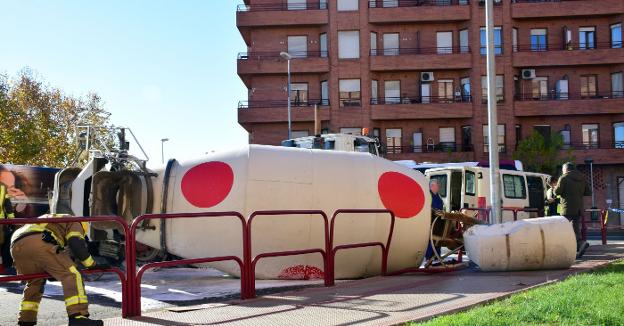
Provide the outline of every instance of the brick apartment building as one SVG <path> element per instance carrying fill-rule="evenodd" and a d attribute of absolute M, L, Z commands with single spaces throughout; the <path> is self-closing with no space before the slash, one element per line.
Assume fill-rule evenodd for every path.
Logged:
<path fill-rule="evenodd" d="M 237 120 L 249 133 L 250 143 L 278 144 L 287 137 L 287 61 L 279 57 L 282 50 L 291 53 L 293 137 L 313 134 L 313 104 L 320 105 L 323 132 L 359 133 L 364 126 L 385 145 L 387 158 L 438 162 L 487 160 L 487 107 L 485 99 L 485 7 L 480 0 L 246 0 L 237 9 L 237 25 L 248 49 L 238 57 L 238 73 L 248 90 L 248 99 L 239 103 Z M 597 206 L 604 207 L 610 198 L 613 207 L 624 207 L 624 49 L 622 41 L 624 0 L 495 0 L 495 37 L 499 131 L 498 139 L 501 159 L 510 159 L 518 142 L 536 130 L 544 135 L 559 132 L 583 171 L 589 171 L 583 162 L 590 157 L 594 162 L 594 178 Z M 610 222 L 620 223 L 616 215 Z"/>

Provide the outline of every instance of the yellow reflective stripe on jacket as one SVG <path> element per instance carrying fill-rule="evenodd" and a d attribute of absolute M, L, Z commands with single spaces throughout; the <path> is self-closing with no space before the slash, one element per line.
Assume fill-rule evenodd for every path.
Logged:
<path fill-rule="evenodd" d="M 84 285 L 82 277 L 80 273 L 75 266 L 70 266 L 69 271 L 75 275 L 76 279 L 76 288 L 78 293 L 78 297 L 84 297 L 85 299 L 85 304 L 86 302 L 86 296 L 84 288 Z"/>
<path fill-rule="evenodd" d="M 22 301 L 21 304 L 20 310 L 23 311 L 33 311 L 37 312 L 38 310 L 39 304 L 38 302 L 26 301 Z"/>
<path fill-rule="evenodd" d="M 68 240 L 72 237 L 79 237 L 80 239 L 84 239 L 84 237 L 82 233 L 81 232 L 71 231 L 66 235 L 66 239 Z"/>
<path fill-rule="evenodd" d="M 65 299 L 65 303 L 66 307 L 79 304 L 88 304 L 88 301 L 86 296 L 72 296 L 72 297 Z"/>
<path fill-rule="evenodd" d="M 93 260 L 92 256 L 89 256 L 88 258 L 80 262 L 86 267 L 90 267 L 94 265 L 95 263 L 94 258 Z"/>

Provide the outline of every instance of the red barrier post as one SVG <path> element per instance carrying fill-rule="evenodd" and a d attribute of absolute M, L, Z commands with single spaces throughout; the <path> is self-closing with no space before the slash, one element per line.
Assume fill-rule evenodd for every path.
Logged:
<path fill-rule="evenodd" d="M 94 216 L 92 217 L 59 217 L 37 218 L 1 219 L 0 220 L 0 225 L 43 224 L 41 223 L 52 224 L 75 222 L 115 222 L 121 225 L 127 238 L 130 233 L 128 225 L 125 220 L 117 216 Z M 129 274 L 125 274 L 118 268 L 111 268 L 104 270 L 82 270 L 81 273 L 90 274 L 106 272 L 115 273 L 120 278 L 122 294 L 122 301 L 121 305 L 122 311 L 122 318 L 130 317 L 130 305 L 133 299 L 130 290 Z M 8 276 L 0 277 L 0 282 L 22 281 L 52 277 L 46 273 L 35 274 Z M 129 265 L 129 260 L 131 255 L 128 246 L 126 246 L 126 264 Z"/>
<path fill-rule="evenodd" d="M 472 211 L 476 211 L 477 213 L 476 218 L 479 220 L 486 221 L 484 222 L 489 222 L 489 220 L 490 208 L 484 208 L 468 207 L 470 208 L 465 208 L 461 210 Z"/>
<path fill-rule="evenodd" d="M 330 229 L 329 242 L 330 251 L 328 255 L 331 275 L 330 279 L 332 287 L 335 283 L 335 255 L 338 250 L 358 248 L 378 246 L 382 249 L 382 260 L 381 275 L 387 275 L 387 263 L 392 236 L 394 231 L 395 217 L 394 213 L 392 211 L 385 209 L 340 209 L 335 211 L 332 216 Z M 334 247 L 335 223 L 336 218 L 341 214 L 380 214 L 378 213 L 389 214 L 391 221 L 387 240 L 385 244 L 378 242 L 371 242 L 348 244 L 340 245 Z"/>
<path fill-rule="evenodd" d="M 323 256 L 324 272 L 324 282 L 327 287 L 334 281 L 331 278 L 331 268 L 328 257 L 328 253 L 330 249 L 328 218 L 326 214 L 320 210 L 268 210 L 266 211 L 256 211 L 251 214 L 247 222 L 247 239 L 246 243 L 248 251 L 245 263 L 248 267 L 248 282 L 249 297 L 252 298 L 256 296 L 255 285 L 255 268 L 256 264 L 261 258 L 270 257 L 276 257 L 298 255 L 314 253 L 319 253 Z M 252 221 L 258 216 L 277 216 L 279 215 L 316 215 L 322 217 L 324 224 L 324 228 L 325 240 L 324 249 L 318 248 L 284 251 L 261 253 L 252 259 Z"/>
<path fill-rule="evenodd" d="M 127 245 L 132 253 L 132 264 L 128 266 L 128 283 L 133 299 L 129 306 L 130 316 L 141 316 L 141 295 L 140 283 L 143 273 L 149 269 L 157 267 L 169 267 L 177 265 L 202 263 L 220 261 L 233 260 L 238 263 L 241 271 L 241 297 L 246 299 L 246 283 L 246 266 L 243 261 L 246 255 L 246 222 L 244 218 L 240 213 L 231 211 L 225 212 L 211 212 L 189 213 L 157 214 L 147 214 L 136 217 L 131 226 L 130 229 Z M 160 262 L 151 263 L 143 266 L 137 273 L 136 268 L 136 231 L 139 225 L 143 220 L 152 219 L 200 218 L 205 218 L 207 217 L 215 218 L 218 217 L 237 217 L 241 222 L 242 227 L 243 249 L 243 260 L 235 256 L 229 256 L 211 257 Z"/>

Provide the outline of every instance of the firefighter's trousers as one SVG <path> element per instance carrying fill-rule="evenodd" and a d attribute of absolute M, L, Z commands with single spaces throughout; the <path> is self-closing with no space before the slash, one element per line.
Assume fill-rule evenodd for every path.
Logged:
<path fill-rule="evenodd" d="M 67 253 L 63 251 L 57 253 L 57 246 L 43 241 L 40 234 L 34 234 L 18 240 L 11 246 L 11 254 L 14 260 L 14 264 L 18 274 L 33 274 L 46 272 L 62 283 L 66 308 L 68 316 L 79 314 L 88 317 L 88 303 L 81 274 Z M 28 322 L 36 322 L 38 309 L 44 291 L 45 279 L 28 280 L 24 291 L 19 316 L 19 321 Z"/>

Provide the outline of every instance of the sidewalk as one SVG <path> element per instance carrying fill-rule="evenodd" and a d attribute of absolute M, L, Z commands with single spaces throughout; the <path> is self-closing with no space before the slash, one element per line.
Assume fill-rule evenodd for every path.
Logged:
<path fill-rule="evenodd" d="M 350 324 L 367 325 L 391 325 L 403 323 L 412 320 L 426 320 L 435 315 L 463 310 L 477 304 L 505 297 L 515 292 L 561 279 L 576 273 L 588 271 L 614 260 L 624 258 L 624 244 L 610 244 L 605 246 L 592 246 L 583 258 L 568 270 L 497 273 L 485 273 L 472 269 L 468 269 L 451 273 L 430 275 L 418 274 L 404 276 L 378 277 L 341 283 L 331 288 L 309 288 L 261 297 L 251 300 L 212 304 L 193 307 L 174 308 L 163 311 L 148 313 L 132 320 L 125 320 L 120 318 L 106 320 L 105 325 L 212 325 L 216 324 L 233 325 L 346 325 Z"/>

